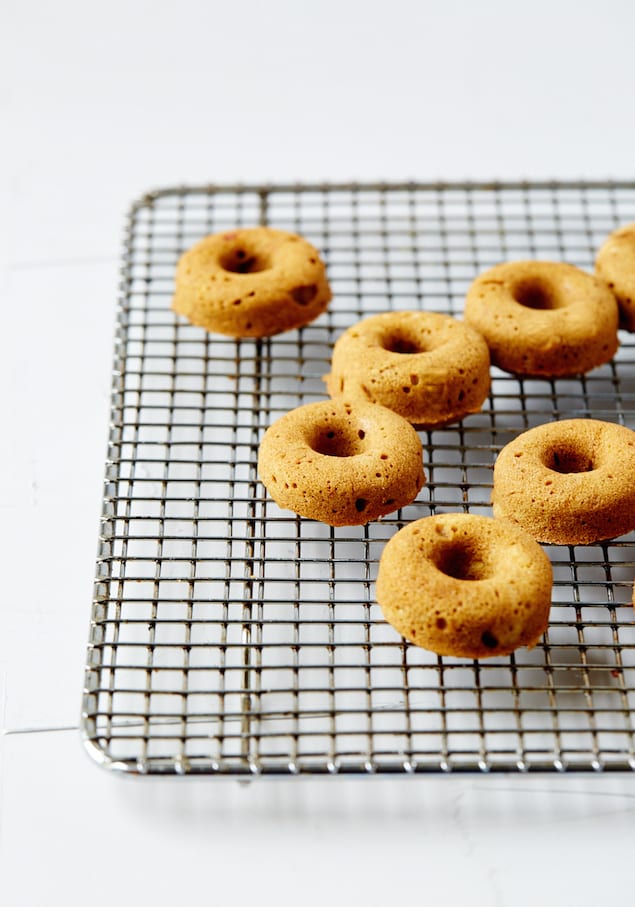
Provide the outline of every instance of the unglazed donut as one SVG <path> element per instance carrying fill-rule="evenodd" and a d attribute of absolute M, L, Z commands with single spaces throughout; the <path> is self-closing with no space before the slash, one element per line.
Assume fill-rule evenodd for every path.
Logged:
<path fill-rule="evenodd" d="M 483 335 L 490 349 L 492 363 L 509 372 L 524 375 L 556 377 L 585 373 L 611 359 L 618 348 L 618 315 L 617 304 L 610 290 L 603 281 L 567 263 L 536 261 L 519 261 L 500 264 L 477 277 L 468 290 L 464 313 L 465 320 Z"/>
<path fill-rule="evenodd" d="M 172 308 L 191 322 L 208 330 L 235 337 L 265 337 L 305 325 L 320 315 L 327 307 L 331 294 L 324 265 L 316 249 L 307 241 L 296 234 L 264 227 L 255 227 L 235 230 L 207 236 L 183 254 L 178 262 Z"/>
<path fill-rule="evenodd" d="M 534 646 L 547 627 L 551 602 L 552 570 L 550 561 L 538 543 L 520 529 L 484 516 L 460 513 L 436 515 L 411 522 L 388 541 L 381 555 L 376 585 L 376 597 L 385 618 L 401 635 L 417 645 L 441 655 L 476 658 L 507 654 L 521 646 Z"/>
<path fill-rule="evenodd" d="M 489 351 L 483 338 L 469 326 L 449 316 L 421 311 L 382 312 L 369 317 L 348 328 L 338 339 L 334 347 L 330 372 L 324 379 L 331 397 L 361 398 L 388 407 L 419 427 L 429 428 L 459 420 L 468 414 L 480 410 L 490 388 Z"/>
<path fill-rule="evenodd" d="M 282 508 L 289 509 L 302 516 L 336 526 L 366 524 L 413 501 L 424 483 L 421 442 L 413 427 L 400 416 L 382 407 L 365 403 L 352 406 L 344 402 L 327 400 L 303 405 L 285 414 L 268 428 L 261 441 L 258 458 L 258 474 L 275 502 Z"/>
<path fill-rule="evenodd" d="M 596 273 L 605 280 L 617 299 L 620 315 L 620 326 L 631 332 L 635 332 L 635 222 L 617 230 L 610 234 L 598 251 L 595 264 Z"/>
<path fill-rule="evenodd" d="M 539 541 L 560 544 L 586 544 L 619 536 L 635 528 L 635 432 L 623 426 L 593 419 L 571 419 L 539 425 L 519 435 L 501 450 L 495 462 L 492 499 L 494 516 L 520 526 Z"/>

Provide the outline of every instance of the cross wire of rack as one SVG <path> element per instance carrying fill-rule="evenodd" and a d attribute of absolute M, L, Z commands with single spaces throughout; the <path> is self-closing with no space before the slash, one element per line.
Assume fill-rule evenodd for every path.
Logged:
<path fill-rule="evenodd" d="M 428 483 L 413 504 L 365 527 L 332 528 L 278 509 L 256 477 L 257 448 L 266 426 L 288 409 L 326 397 L 324 382 L 334 341 L 352 323 L 375 312 L 405 309 L 433 310 L 461 317 L 466 289 L 477 274 L 500 261 L 532 258 L 567 261 L 590 271 L 600 242 L 618 225 L 635 220 L 635 183 L 543 183 L 212 186 L 170 188 L 147 194 L 131 207 L 125 238 L 115 349 L 110 434 L 83 700 L 82 731 L 88 752 L 103 765 L 124 772 L 217 775 L 632 770 L 635 766 L 635 624 L 631 597 L 635 566 L 635 534 L 588 546 L 547 546 L 555 570 L 550 628 L 535 648 L 479 661 L 440 657 L 407 643 L 383 619 L 373 594 L 378 560 L 386 540 L 409 521 L 432 514 L 458 511 L 489 515 L 493 463 L 500 448 L 523 430 L 554 419 L 591 416 L 635 427 L 635 341 L 623 331 L 615 360 L 581 377 L 531 380 L 492 369 L 492 391 L 481 412 L 447 428 L 421 432 Z M 315 243 L 325 258 L 334 295 L 329 311 L 303 329 L 261 340 L 229 340 L 188 324 L 170 310 L 176 259 L 207 233 L 259 224 L 295 231 Z"/>

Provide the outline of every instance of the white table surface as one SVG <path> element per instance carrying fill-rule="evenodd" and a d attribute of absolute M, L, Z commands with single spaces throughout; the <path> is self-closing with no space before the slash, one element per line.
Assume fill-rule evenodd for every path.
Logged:
<path fill-rule="evenodd" d="M 402 900 L 439 905 L 607 904 L 632 900 L 632 855 L 635 838 L 635 777 L 578 776 L 257 780 L 246 785 L 224 780 L 143 780 L 115 778 L 89 761 L 77 732 L 105 454 L 118 260 L 124 216 L 130 200 L 148 189 L 176 183 L 370 179 L 634 178 L 633 45 L 635 6 L 631 0 L 505 2 L 501 0 L 271 1 L 92 2 L 5 0 L 0 9 L 0 190 L 0 289 L 3 311 L 0 359 L 2 398 L 0 678 L 0 899 L 3 907 L 184 903 L 381 904 Z"/>

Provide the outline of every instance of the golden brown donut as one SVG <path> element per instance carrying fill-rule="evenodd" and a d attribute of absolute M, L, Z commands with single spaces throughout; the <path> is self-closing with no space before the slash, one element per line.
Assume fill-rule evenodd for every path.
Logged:
<path fill-rule="evenodd" d="M 494 516 L 520 526 L 539 541 L 561 544 L 586 544 L 619 536 L 635 528 L 635 432 L 621 425 L 590 419 L 571 419 L 539 425 L 519 435 L 501 450 L 495 462 L 492 500 Z"/>
<path fill-rule="evenodd" d="M 480 410 L 490 388 L 489 351 L 483 338 L 469 326 L 449 316 L 422 311 L 399 311 L 382 313 L 368 317 L 347 329 L 335 342 L 330 373 L 324 378 L 330 397 L 363 398 L 390 408 L 417 426 L 428 428 L 459 420 L 468 414 Z"/>
<path fill-rule="evenodd" d="M 440 655 L 476 658 L 507 654 L 521 646 L 534 646 L 547 627 L 551 602 L 552 570 L 550 561 L 538 543 L 520 529 L 484 516 L 460 513 L 431 516 L 410 523 L 389 540 L 381 555 L 376 585 L 376 597 L 386 620 L 408 640 Z"/>
<path fill-rule="evenodd" d="M 501 264 L 481 274 L 470 286 L 466 298 L 464 316 L 467 322 L 482 333 L 490 349 L 492 363 L 509 372 L 524 375 L 556 377 L 585 373 L 611 359 L 618 347 L 618 314 L 616 301 L 603 281 L 567 263 L 536 261 L 518 261 Z"/>
<path fill-rule="evenodd" d="M 617 299 L 620 316 L 620 326 L 630 332 L 635 332 L 635 222 L 621 228 L 610 234 L 598 251 L 595 264 L 596 273 L 605 280 Z"/>
<path fill-rule="evenodd" d="M 324 265 L 316 249 L 307 241 L 296 234 L 264 227 L 256 227 L 229 231 L 205 237 L 182 255 L 177 265 L 175 290 L 172 306 L 174 311 L 187 317 L 190 322 L 211 331 L 235 337 L 265 337 L 305 325 L 321 315 L 332 297 Z"/>
<path fill-rule="evenodd" d="M 398 415 L 382 407 L 365 403 L 352 406 L 344 402 L 327 400 L 303 405 L 285 414 L 268 428 L 261 441 L 258 458 L 258 474 L 275 502 L 282 508 L 289 509 L 302 516 L 336 526 L 365 524 L 412 502 L 425 482 L 420 439 L 410 424 Z"/>

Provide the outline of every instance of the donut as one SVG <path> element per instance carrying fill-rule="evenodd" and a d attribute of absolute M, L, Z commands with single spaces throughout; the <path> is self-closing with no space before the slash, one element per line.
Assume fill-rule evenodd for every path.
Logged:
<path fill-rule="evenodd" d="M 630 332 L 635 332 L 635 222 L 617 230 L 610 234 L 598 251 L 595 263 L 596 274 L 606 281 L 616 298 L 618 304 L 620 317 L 620 326 Z"/>
<path fill-rule="evenodd" d="M 316 249 L 305 239 L 295 234 L 265 227 L 255 227 L 229 231 L 205 237 L 182 255 L 177 265 L 172 308 L 191 322 L 210 331 L 235 337 L 265 337 L 303 326 L 317 318 L 326 308 L 332 296 L 324 265 Z"/>
<path fill-rule="evenodd" d="M 348 328 L 336 341 L 332 355 L 331 372 L 324 378 L 331 398 L 361 398 L 390 408 L 418 427 L 429 428 L 460 420 L 466 415 L 480 410 L 490 388 L 489 351 L 483 338 L 469 326 L 449 316 L 436 313 L 416 311 L 382 312 L 369 317 Z"/>
<path fill-rule="evenodd" d="M 412 502 L 425 482 L 422 462 L 422 446 L 416 431 L 405 419 L 382 407 L 365 403 L 353 406 L 341 401 L 324 400 L 303 405 L 288 412 L 268 427 L 260 443 L 258 457 L 258 474 L 273 500 L 282 508 L 333 526 L 365 524 Z"/>
<path fill-rule="evenodd" d="M 582 374 L 610 360 L 618 348 L 618 317 L 617 304 L 605 282 L 567 263 L 536 261 L 517 261 L 498 265 L 478 276 L 467 292 L 464 311 L 464 319 L 483 335 L 490 349 L 492 363 L 506 371 L 522 375 L 554 377 Z"/>
<path fill-rule="evenodd" d="M 462 513 L 452 513 L 426 517 L 410 523 L 389 539 L 381 554 L 376 583 L 376 598 L 386 620 L 408 641 L 441 655 L 476 658 L 508 654 L 519 647 L 535 645 L 547 627 L 551 603 L 552 569 L 549 559 L 538 543 L 520 529 L 485 516 Z"/>
<path fill-rule="evenodd" d="M 635 432 L 621 425 L 590 419 L 571 419 L 539 425 L 519 435 L 501 450 L 494 464 L 492 501 L 494 516 L 520 526 L 540 542 L 563 544 L 587 544 L 619 536 L 635 528 Z"/>

